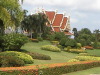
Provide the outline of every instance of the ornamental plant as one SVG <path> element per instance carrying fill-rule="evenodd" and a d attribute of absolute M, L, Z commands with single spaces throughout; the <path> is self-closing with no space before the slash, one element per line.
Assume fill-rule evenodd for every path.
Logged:
<path fill-rule="evenodd" d="M 6 34 L 3 36 L 2 37 L 2 41 L 3 41 L 1 45 L 3 48 L 2 48 L 4 52 L 6 49 L 11 50 L 20 50 L 20 49 L 23 45 L 29 41 L 27 36 L 26 36 L 22 34 L 10 33 L 12 34 Z"/>
<path fill-rule="evenodd" d="M 44 50 L 56 52 L 60 52 L 61 50 L 61 49 L 55 46 L 51 45 L 45 45 L 40 48 L 43 50 Z"/>
<path fill-rule="evenodd" d="M 32 64 L 34 62 L 33 58 L 29 55 L 25 53 L 14 51 L 4 51 L 6 52 L 1 52 L 0 55 L 0 57 L 12 57 L 18 58 L 24 61 L 25 64 Z M 1 61 L 3 60 L 2 58 Z M 4 59 L 5 59 L 6 58 L 4 58 Z"/>

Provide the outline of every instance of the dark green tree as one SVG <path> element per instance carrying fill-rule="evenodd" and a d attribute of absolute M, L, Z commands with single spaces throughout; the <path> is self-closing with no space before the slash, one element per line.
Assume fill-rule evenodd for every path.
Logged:
<path fill-rule="evenodd" d="M 75 40 L 78 36 L 78 33 L 77 28 L 73 28 L 73 30 L 72 30 L 74 33 L 74 38 Z"/>

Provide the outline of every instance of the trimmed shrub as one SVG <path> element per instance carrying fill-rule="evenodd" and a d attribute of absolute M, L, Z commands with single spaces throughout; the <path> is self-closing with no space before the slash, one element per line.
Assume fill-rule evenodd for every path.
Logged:
<path fill-rule="evenodd" d="M 81 61 L 76 59 L 72 59 L 67 62 L 77 62 Z"/>
<path fill-rule="evenodd" d="M 99 61 L 100 61 L 100 57 L 90 56 L 76 56 L 75 59 L 82 61 L 92 60 Z"/>
<path fill-rule="evenodd" d="M 40 48 L 43 50 L 44 50 L 56 52 L 60 52 L 61 51 L 60 48 L 57 47 L 52 45 L 45 45 Z"/>
<path fill-rule="evenodd" d="M 48 35 L 48 39 L 49 37 L 50 41 L 54 41 L 55 40 L 59 41 L 63 38 L 67 38 L 65 34 L 63 33 L 65 32 L 55 32 L 53 33 L 51 34 L 53 35 Z"/>
<path fill-rule="evenodd" d="M 24 61 L 26 65 L 27 64 L 32 64 L 34 62 L 33 58 L 29 55 L 21 52 L 13 51 L 8 51 L 4 52 L 1 52 L 0 54 L 1 58 L 3 56 L 8 57 L 12 57 L 10 56 L 18 58 Z"/>
<path fill-rule="evenodd" d="M 54 45 L 58 45 L 59 43 L 59 41 L 52 41 L 50 42 Z"/>
<path fill-rule="evenodd" d="M 67 40 L 67 38 L 62 38 L 60 41 L 60 45 L 65 46 L 65 44 Z"/>
<path fill-rule="evenodd" d="M 37 53 L 36 53 L 31 52 L 26 54 L 30 54 L 28 55 L 32 56 L 33 59 L 37 59 L 44 60 L 51 60 L 51 57 L 47 55 Z"/>
<path fill-rule="evenodd" d="M 70 49 L 69 52 L 76 53 L 85 53 L 85 50 L 77 49 Z"/>
<path fill-rule="evenodd" d="M 10 33 L 12 34 L 7 34 L 2 37 L 3 38 L 3 42 L 1 46 L 5 48 L 3 49 L 15 50 L 19 50 L 23 45 L 29 41 L 28 37 L 22 34 Z"/>
<path fill-rule="evenodd" d="M 17 57 L 9 56 L 4 56 L 0 57 L 0 66 L 3 67 L 13 67 L 24 66 L 25 65 L 24 61 Z"/>
<path fill-rule="evenodd" d="M 26 70 L 21 70 L 23 69 L 19 70 L 15 70 L 9 71 L 6 70 L 5 74 L 3 71 L 3 74 L 11 75 L 10 74 L 16 75 L 20 74 L 21 75 L 61 75 L 67 73 L 78 71 L 79 71 L 92 68 L 95 67 L 99 67 L 100 65 L 100 61 L 81 61 L 79 62 L 73 62 L 61 63 L 57 64 L 59 63 L 55 64 L 38 65 L 34 66 L 37 67 L 36 69 L 32 67 L 29 68 L 31 69 L 27 69 L 27 68 L 26 66 Z"/>
<path fill-rule="evenodd" d="M 77 43 L 76 47 L 77 45 L 77 49 L 81 49 L 82 46 L 81 43 Z"/>
<path fill-rule="evenodd" d="M 66 44 L 65 42 L 65 46 L 67 46 L 76 47 L 76 43 L 77 44 L 75 40 L 73 39 L 67 39 Z"/>
<path fill-rule="evenodd" d="M 58 48 L 63 49 L 63 46 L 61 45 L 57 45 Z"/>
<path fill-rule="evenodd" d="M 37 38 L 39 41 L 43 41 L 43 38 L 42 37 L 38 37 Z"/>
<path fill-rule="evenodd" d="M 64 48 L 64 51 L 70 51 L 71 47 L 72 46 L 67 46 L 67 48 Z"/>
<path fill-rule="evenodd" d="M 99 67 L 100 65 L 100 61 L 83 61 L 85 62 L 81 61 L 83 62 L 72 62 L 71 64 L 71 62 L 64 64 L 66 63 L 62 64 L 56 64 L 58 65 L 54 64 L 54 65 L 55 66 L 51 65 L 53 67 L 44 68 L 40 69 L 43 73 L 43 75 L 61 75 L 67 73 L 78 71 L 88 69 L 95 67 Z"/>

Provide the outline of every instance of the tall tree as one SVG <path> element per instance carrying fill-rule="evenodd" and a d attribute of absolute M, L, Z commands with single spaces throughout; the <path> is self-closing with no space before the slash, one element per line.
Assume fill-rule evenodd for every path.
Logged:
<path fill-rule="evenodd" d="M 84 29 L 80 29 L 82 30 L 78 33 L 81 34 L 87 34 L 91 35 L 91 31 L 87 28 L 82 28 Z"/>
<path fill-rule="evenodd" d="M 78 33 L 77 28 L 73 28 L 73 30 L 72 30 L 74 33 L 74 38 L 75 40 L 78 36 Z"/>
<path fill-rule="evenodd" d="M 39 13 L 37 14 L 30 15 L 25 18 L 22 23 L 22 29 L 23 27 L 25 31 L 26 29 L 27 31 L 32 33 L 33 32 L 37 34 L 38 36 L 39 34 L 39 37 L 43 36 L 41 35 L 47 32 L 45 31 L 50 29 L 47 29 L 47 28 L 46 24 L 49 23 L 49 22 L 46 15 L 42 13 Z M 31 38 L 32 38 L 32 37 L 31 36 Z"/>
<path fill-rule="evenodd" d="M 94 30 L 95 36 L 95 40 L 96 42 L 100 41 L 100 30 L 98 29 L 99 30 Z"/>
<path fill-rule="evenodd" d="M 0 28 L 2 29 L 0 29 L 3 33 L 2 34 L 4 33 L 5 28 L 7 28 L 9 26 L 18 27 L 18 26 L 21 21 L 23 17 L 23 12 L 20 5 L 19 0 L 0 0 L 0 19 L 2 23 L 1 25 L 0 23 Z"/>

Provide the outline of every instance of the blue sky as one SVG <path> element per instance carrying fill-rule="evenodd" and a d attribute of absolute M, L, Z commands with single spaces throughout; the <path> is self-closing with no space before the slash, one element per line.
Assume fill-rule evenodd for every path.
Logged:
<path fill-rule="evenodd" d="M 24 0 L 24 2 L 22 6 L 22 8 L 28 10 L 29 12 L 29 14 L 36 12 L 38 8 L 40 9 L 44 8 L 42 9 L 46 10 L 54 11 L 57 10 L 59 14 L 60 13 L 66 13 L 66 17 L 68 15 L 70 15 L 71 21 L 70 19 L 71 28 L 77 28 L 79 30 L 83 28 L 88 28 L 92 31 L 96 29 L 99 29 L 100 31 L 100 0 Z"/>

